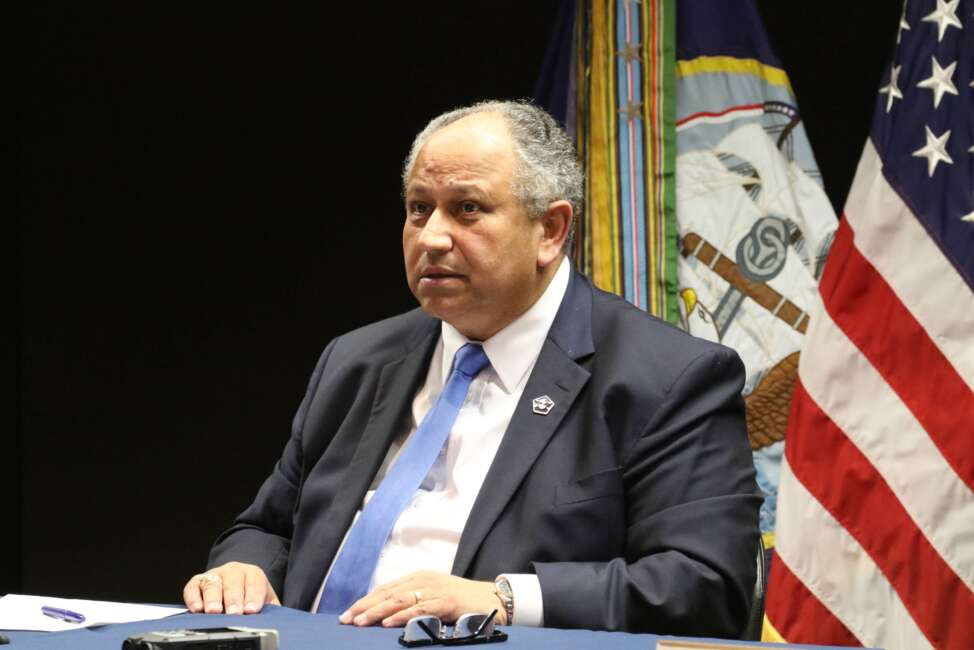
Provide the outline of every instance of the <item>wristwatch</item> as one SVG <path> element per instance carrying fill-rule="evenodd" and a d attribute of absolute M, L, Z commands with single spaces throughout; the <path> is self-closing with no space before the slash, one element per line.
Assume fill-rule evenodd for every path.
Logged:
<path fill-rule="evenodd" d="M 495 579 L 495 593 L 503 605 L 507 618 L 507 625 L 513 625 L 514 611 L 514 607 L 513 592 L 509 580 L 505 577 L 501 576 Z"/>

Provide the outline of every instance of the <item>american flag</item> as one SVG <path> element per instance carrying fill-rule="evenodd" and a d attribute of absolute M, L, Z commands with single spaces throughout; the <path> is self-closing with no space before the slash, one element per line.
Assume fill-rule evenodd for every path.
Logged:
<path fill-rule="evenodd" d="M 879 91 L 872 127 L 819 288 L 820 302 L 811 322 L 801 359 L 780 481 L 775 559 L 769 588 L 765 640 L 883 647 L 887 649 L 974 648 L 974 161 L 974 0 L 907 0 L 901 19 L 896 49 Z"/>

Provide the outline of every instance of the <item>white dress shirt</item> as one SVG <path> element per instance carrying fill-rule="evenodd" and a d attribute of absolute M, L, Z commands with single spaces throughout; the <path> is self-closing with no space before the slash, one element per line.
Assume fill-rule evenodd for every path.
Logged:
<path fill-rule="evenodd" d="M 399 517 L 381 553 L 371 584 L 371 589 L 420 569 L 450 573 L 463 529 L 567 289 L 570 273 L 569 261 L 565 258 L 544 293 L 530 309 L 482 344 L 490 363 L 472 382 L 446 443 L 422 484 Z M 431 359 L 425 382 L 412 401 L 412 426 L 390 448 L 362 503 L 364 507 L 411 435 L 438 397 L 450 373 L 455 353 L 469 341 L 451 325 L 443 322 L 440 337 Z M 542 596 L 539 582 L 534 574 L 504 574 L 512 585 L 515 607 L 514 624 L 543 626 Z M 310 611 L 317 609 L 327 574 Z"/>

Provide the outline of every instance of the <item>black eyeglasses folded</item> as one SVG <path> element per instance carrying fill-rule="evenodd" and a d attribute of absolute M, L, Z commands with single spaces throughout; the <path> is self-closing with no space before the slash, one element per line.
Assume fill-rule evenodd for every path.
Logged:
<path fill-rule="evenodd" d="M 494 628 L 494 619 L 498 610 L 494 610 L 489 614 L 468 613 L 461 616 L 452 627 L 444 624 L 437 616 L 417 616 L 408 621 L 402 634 L 398 639 L 400 644 L 409 648 L 436 645 L 462 645 L 501 642 L 507 640 L 508 635 L 502 631 Z"/>

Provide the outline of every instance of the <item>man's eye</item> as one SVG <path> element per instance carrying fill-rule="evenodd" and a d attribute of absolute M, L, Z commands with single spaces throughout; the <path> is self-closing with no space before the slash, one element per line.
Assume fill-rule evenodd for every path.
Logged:
<path fill-rule="evenodd" d="M 414 202 L 409 204 L 409 211 L 411 214 L 423 216 L 429 214 L 429 205 L 424 203 L 418 202 Z"/>
<path fill-rule="evenodd" d="M 468 214 L 474 213 L 479 211 L 480 207 L 477 203 L 470 201 L 465 201 L 461 203 L 461 209 L 463 213 Z"/>

